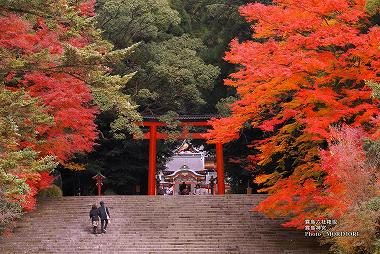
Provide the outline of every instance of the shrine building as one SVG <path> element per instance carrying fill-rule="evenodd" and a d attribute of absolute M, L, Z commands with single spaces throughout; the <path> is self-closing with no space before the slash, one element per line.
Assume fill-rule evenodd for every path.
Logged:
<path fill-rule="evenodd" d="M 209 180 L 212 175 L 215 179 L 217 177 L 216 166 L 216 157 L 203 150 L 203 146 L 195 148 L 188 140 L 184 140 L 180 146 L 173 151 L 173 155 L 167 162 L 164 170 L 161 171 L 158 176 L 159 180 L 159 187 L 162 191 L 169 187 L 173 187 L 173 195 L 178 195 L 179 191 L 179 185 L 185 182 L 190 190 L 190 194 L 194 194 L 195 185 L 199 184 L 201 189 L 197 193 L 201 195 L 206 195 L 210 193 Z M 215 186 L 215 191 L 217 188 L 217 183 Z"/>

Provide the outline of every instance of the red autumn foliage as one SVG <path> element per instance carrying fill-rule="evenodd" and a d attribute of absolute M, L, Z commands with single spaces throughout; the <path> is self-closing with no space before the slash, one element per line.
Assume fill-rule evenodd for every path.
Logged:
<path fill-rule="evenodd" d="M 272 194 L 258 206 L 258 210 L 272 217 L 291 217 L 287 226 L 302 227 L 304 217 L 317 218 L 326 206 L 337 206 L 336 200 L 324 198 L 325 206 L 313 203 L 313 197 L 321 196 L 323 173 L 320 166 L 319 153 L 319 146 L 324 144 L 330 136 L 329 127 L 333 124 L 346 123 L 354 127 L 364 126 L 365 131 L 373 137 L 379 137 L 380 131 L 378 118 L 379 112 L 377 101 L 371 97 L 371 89 L 365 85 L 365 80 L 380 81 L 379 69 L 380 65 L 379 53 L 380 27 L 370 27 L 369 20 L 364 8 L 365 0 L 336 0 L 332 1 L 298 0 L 274 0 L 272 6 L 256 3 L 241 7 L 240 12 L 250 22 L 254 21 L 252 40 L 239 43 L 237 39 L 231 41 L 231 49 L 224 58 L 231 63 L 241 65 L 240 70 L 232 74 L 224 83 L 237 89 L 240 99 L 231 105 L 232 115 L 226 118 L 212 120 L 213 129 L 209 134 L 210 142 L 227 142 L 238 137 L 243 125 L 248 122 L 253 127 L 265 131 L 264 140 L 256 143 L 258 167 L 264 169 L 262 179 L 266 179 L 267 188 L 261 189 Z"/>
<path fill-rule="evenodd" d="M 48 107 L 48 113 L 54 116 L 55 125 L 43 131 L 44 125 L 39 129 L 42 135 L 46 134 L 46 142 L 38 146 L 39 150 L 43 151 L 44 154 L 55 155 L 62 161 L 69 159 L 74 154 L 78 152 L 87 152 L 91 151 L 95 140 L 97 136 L 96 129 L 94 122 L 97 109 L 86 106 L 92 99 L 89 89 L 83 81 L 74 78 L 66 74 L 55 74 L 47 75 L 40 72 L 33 72 L 25 75 L 24 81 L 33 84 L 27 90 L 32 96 L 39 97 L 43 100 L 44 105 Z"/>
<path fill-rule="evenodd" d="M 45 189 L 51 186 L 52 182 L 55 179 L 47 172 L 43 172 L 39 173 L 19 174 L 16 174 L 19 178 L 24 179 L 28 185 L 30 190 L 29 190 L 27 194 L 21 196 L 13 197 L 17 200 L 22 200 L 21 205 L 25 211 L 30 211 L 34 209 L 36 204 L 36 200 L 35 197 L 40 190 Z"/>
<path fill-rule="evenodd" d="M 46 136 L 47 142 L 41 145 L 34 144 L 35 149 L 42 152 L 42 155 L 55 155 L 62 163 L 75 153 L 91 151 L 97 136 L 94 120 L 98 110 L 91 106 L 92 96 L 89 87 L 80 79 L 75 77 L 75 73 L 82 73 L 81 68 L 71 68 L 69 73 L 65 73 L 60 67 L 64 44 L 69 43 L 74 46 L 84 47 L 87 40 L 81 36 L 67 41 L 61 39 L 68 28 L 61 24 L 57 29 L 53 30 L 48 27 L 42 19 L 34 24 L 20 16 L 13 14 L 0 18 L 0 47 L 19 53 L 0 59 L 2 66 L 8 66 L 19 58 L 31 59 L 28 73 L 24 73 L 17 70 L 8 73 L 8 82 L 17 79 L 20 87 L 25 87 L 32 96 L 39 97 L 48 108 L 49 113 L 54 116 L 55 126 L 49 129 L 42 125 L 39 129 L 41 136 Z M 44 53 L 47 49 L 49 54 L 47 58 L 37 58 L 33 62 L 33 56 Z"/>
<path fill-rule="evenodd" d="M 330 128 L 331 137 L 329 141 L 329 150 L 321 152 L 321 164 L 322 170 L 328 174 L 324 179 L 324 185 L 329 187 L 324 190 L 324 197 L 316 199 L 321 205 L 327 203 L 334 202 L 338 205 L 333 206 L 328 205 L 325 210 L 330 214 L 338 216 L 348 210 L 356 207 L 361 203 L 375 196 L 376 188 L 377 183 L 374 183 L 377 171 L 375 165 L 377 164 L 370 161 L 378 158 L 366 158 L 366 154 L 363 148 L 363 138 L 367 135 L 361 130 L 345 126 L 341 128 Z"/>
<path fill-rule="evenodd" d="M 38 139 L 46 141 L 33 143 L 25 140 L 20 142 L 20 148 L 30 147 L 40 152 L 40 156 L 55 155 L 62 164 L 76 153 L 82 153 L 91 151 L 97 137 L 96 126 L 94 122 L 98 110 L 92 104 L 92 97 L 90 89 L 83 79 L 87 72 L 86 68 L 82 66 L 63 66 L 63 57 L 65 45 L 82 48 L 90 44 L 91 40 L 86 35 L 86 30 L 79 35 L 70 34 L 71 25 L 76 25 L 71 21 L 66 23 L 63 12 L 60 18 L 49 14 L 35 16 L 28 14 L 24 14 L 20 11 L 7 11 L 2 9 L 0 20 L 0 49 L 2 53 L 0 60 L 0 78 L 4 78 L 5 85 L 10 89 L 24 89 L 33 97 L 38 97 L 46 107 L 49 114 L 54 117 L 54 126 L 48 126 L 41 125 L 36 129 L 39 133 Z M 28 194 L 21 198 L 26 199 L 22 205 L 27 212 L 35 206 L 35 196 L 39 190 L 46 188 L 52 183 L 52 177 L 46 172 L 31 174 L 22 174 L 18 176 L 26 181 L 30 188 Z M 79 10 L 81 16 L 94 16 L 94 0 L 82 1 L 73 7 Z"/>
<path fill-rule="evenodd" d="M 96 0 L 88 0 L 83 2 L 79 5 L 79 9 L 82 16 L 87 16 L 92 17 L 90 16 L 95 16 L 95 8 Z"/>

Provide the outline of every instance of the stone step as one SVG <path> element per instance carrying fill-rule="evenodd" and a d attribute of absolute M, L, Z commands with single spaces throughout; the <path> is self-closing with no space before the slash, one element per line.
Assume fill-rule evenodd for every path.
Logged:
<path fill-rule="evenodd" d="M 6 238 L 0 238 L 0 253 L 100 253 L 132 253 L 136 254 L 145 253 L 203 253 L 242 253 L 273 254 L 286 253 L 290 254 L 313 253 L 321 254 L 328 253 L 327 247 L 322 247 L 312 238 L 305 238 L 302 232 L 281 227 L 282 220 L 271 220 L 251 209 L 267 196 L 255 195 L 195 196 L 95 196 L 65 197 L 58 199 L 47 199 L 40 202 L 37 210 L 26 215 L 16 228 L 14 235 Z M 94 203 L 98 204 L 102 199 L 110 209 L 111 221 L 106 234 L 92 235 L 90 221 L 88 217 L 90 206 Z"/>

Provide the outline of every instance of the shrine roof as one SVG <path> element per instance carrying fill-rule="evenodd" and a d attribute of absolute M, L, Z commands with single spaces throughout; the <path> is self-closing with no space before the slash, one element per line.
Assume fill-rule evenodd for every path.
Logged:
<path fill-rule="evenodd" d="M 104 179 L 107 178 L 99 172 L 98 171 L 97 175 L 96 175 L 91 178 L 96 179 L 98 178 L 101 179 L 99 178 Z"/>
<path fill-rule="evenodd" d="M 190 121 L 207 121 L 211 119 L 211 118 L 218 117 L 217 115 L 211 114 L 206 114 L 202 115 L 181 115 L 177 117 L 174 118 L 174 120 L 183 121 L 183 122 Z M 159 121 L 160 116 L 148 115 L 144 115 L 143 118 L 144 121 L 159 122 L 160 120 Z"/>
<path fill-rule="evenodd" d="M 179 169 L 181 170 L 176 170 L 176 171 L 168 175 L 164 175 L 164 177 L 172 178 L 181 174 L 184 174 L 189 173 L 193 175 L 194 176 L 203 178 L 206 176 L 201 174 L 200 174 L 193 170 L 189 169 Z"/>
<path fill-rule="evenodd" d="M 167 161 L 166 166 L 166 170 L 169 171 L 175 171 L 181 169 L 186 169 L 184 168 L 195 170 L 193 171 L 204 170 L 204 164 L 200 156 L 199 158 L 196 157 L 189 157 L 185 155 L 187 154 L 183 154 L 181 155 L 174 156 Z"/>
<path fill-rule="evenodd" d="M 176 155 L 182 155 L 187 153 L 185 152 L 197 153 L 201 153 L 203 152 L 193 146 L 191 142 L 190 142 L 186 139 L 185 139 L 180 146 L 176 148 L 173 152 Z"/>

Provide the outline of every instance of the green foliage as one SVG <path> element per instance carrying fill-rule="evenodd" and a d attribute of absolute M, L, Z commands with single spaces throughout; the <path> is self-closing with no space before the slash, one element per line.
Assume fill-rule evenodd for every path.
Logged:
<path fill-rule="evenodd" d="M 170 26 L 177 25 L 180 21 L 177 11 L 173 10 L 170 6 L 168 0 L 147 0 L 143 1 L 137 0 L 102 0 L 97 2 L 97 18 L 98 26 L 104 30 L 104 34 L 119 47 L 124 47 L 139 41 L 153 40 L 159 37 L 168 30 Z"/>
<path fill-rule="evenodd" d="M 18 177 L 18 175 L 32 174 L 37 172 L 52 171 L 58 164 L 53 156 L 46 156 L 42 158 L 38 158 L 38 153 L 29 148 L 17 151 L 8 151 L 0 160 L 0 188 L 2 192 L 6 195 L 11 196 L 17 195 L 22 195 L 26 194 L 29 190 L 28 186 L 24 180 Z"/>
<path fill-rule="evenodd" d="M 54 157 L 48 156 L 42 158 L 38 158 L 38 153 L 29 148 L 20 148 L 21 142 L 44 142 L 38 138 L 38 133 L 35 129 L 37 125 L 52 125 L 52 118 L 45 113 L 43 107 L 39 105 L 37 99 L 33 99 L 28 95 L 22 91 L 15 92 L 7 90 L 3 87 L 0 87 L 0 191 L 4 196 L 15 195 L 21 195 L 26 194 L 29 189 L 25 181 L 17 177 L 16 174 L 26 174 L 53 170 L 56 167 L 57 163 Z"/>
<path fill-rule="evenodd" d="M 57 198 L 62 197 L 62 190 L 56 185 L 52 185 L 52 186 L 46 189 L 41 190 L 38 195 L 38 198 Z"/>
<path fill-rule="evenodd" d="M 230 96 L 226 98 L 222 98 L 216 105 L 216 108 L 219 116 L 224 117 L 231 115 L 231 113 L 232 113 L 229 105 L 230 105 L 237 100 L 237 98 L 232 96 Z"/>
<path fill-rule="evenodd" d="M 22 148 L 21 144 L 26 142 L 39 143 L 44 141 L 38 137 L 38 133 L 35 129 L 37 125 L 46 125 L 48 126 L 52 124 L 52 118 L 45 113 L 45 109 L 40 105 L 38 99 L 32 99 L 29 95 L 22 91 L 13 91 L 7 90 L 2 86 L 0 86 L 0 234 L 8 228 L 12 227 L 14 221 L 22 215 L 22 208 L 21 204 L 25 201 L 24 196 L 29 194 L 31 190 L 23 176 L 27 175 L 31 176 L 37 172 L 52 171 L 57 165 L 55 157 L 51 156 L 39 157 L 37 152 L 29 148 Z"/>
<path fill-rule="evenodd" d="M 372 253 L 379 253 L 379 243 L 378 234 L 380 227 L 380 196 L 376 196 L 369 200 L 360 204 L 360 206 L 345 214 L 331 230 L 341 232 L 359 232 L 358 237 L 325 237 L 323 242 L 332 244 L 330 249 L 333 253 L 340 254 Z"/>
<path fill-rule="evenodd" d="M 177 127 L 180 122 L 181 121 L 176 120 L 176 116 L 177 117 L 180 115 L 173 111 L 170 111 L 165 114 L 160 116 L 159 119 L 161 121 L 167 123 L 167 127 L 173 129 Z"/>
<path fill-rule="evenodd" d="M 182 15 L 181 26 L 185 33 L 189 33 L 195 37 L 199 38 L 204 42 L 207 47 L 207 52 L 204 52 L 204 56 L 207 60 L 211 60 L 220 64 L 224 61 L 222 58 L 229 43 L 234 37 L 242 37 L 245 33 L 249 32 L 249 27 L 245 24 L 244 19 L 238 14 L 238 8 L 248 2 L 243 0 L 234 1 L 224 0 L 209 0 L 205 1 L 191 0 L 173 0 L 173 5 Z"/>
<path fill-rule="evenodd" d="M 18 145 L 20 140 L 31 141 L 35 141 L 37 133 L 35 131 L 36 126 L 40 124 L 45 125 L 51 125 L 53 120 L 50 116 L 43 112 L 43 107 L 39 106 L 37 99 L 32 99 L 29 95 L 22 91 L 15 92 L 8 90 L 2 85 L 0 83 L 0 152 L 10 148 L 11 146 Z"/>
<path fill-rule="evenodd" d="M 363 204 L 363 209 L 377 212 L 380 212 L 380 196 L 377 196 L 368 201 L 364 203 Z"/>
<path fill-rule="evenodd" d="M 82 66 L 86 67 L 87 74 L 85 78 L 87 83 L 91 88 L 94 101 L 102 111 L 113 111 L 117 112 L 117 118 L 110 125 L 115 136 L 119 138 L 126 138 L 123 133 L 126 129 L 128 133 L 139 133 L 140 131 L 133 122 L 141 121 L 141 117 L 137 110 L 137 106 L 132 100 L 130 96 L 123 93 L 126 85 L 133 77 L 136 73 L 135 72 L 118 75 L 111 75 L 107 66 L 114 66 L 120 64 L 122 60 L 126 58 L 135 51 L 139 44 L 138 43 L 123 49 L 116 50 L 112 50 L 112 45 L 106 41 L 104 41 L 100 38 L 100 34 L 96 34 L 97 43 L 91 44 L 83 48 L 67 46 L 62 60 L 62 65 L 66 67 L 75 66 Z M 108 49 L 107 53 L 99 53 L 103 46 Z"/>
<path fill-rule="evenodd" d="M 161 109 L 172 110 L 183 113 L 192 111 L 197 109 L 201 105 L 206 103 L 202 95 L 202 90 L 209 90 L 213 87 L 215 79 L 220 71 L 217 67 L 207 64 L 200 58 L 198 54 L 203 48 L 202 42 L 198 39 L 193 39 L 186 35 L 179 37 L 174 37 L 168 40 L 160 42 L 153 42 L 147 45 L 148 52 L 151 56 L 151 60 L 146 64 L 147 73 L 154 76 L 155 82 L 149 83 L 149 88 L 153 91 L 159 90 L 160 92 L 156 102 L 157 106 Z"/>
<path fill-rule="evenodd" d="M 204 92 L 209 91 L 213 88 L 215 80 L 219 73 L 218 68 L 204 62 L 200 55 L 205 49 L 201 40 L 183 34 L 178 30 L 181 19 L 178 11 L 172 8 L 170 1 L 164 0 L 158 1 L 154 0 L 144 1 L 132 0 L 126 1 L 115 0 L 111 1 L 97 1 L 97 15 L 96 19 L 98 27 L 104 30 L 104 35 L 120 48 L 128 46 L 140 41 L 144 42 L 137 50 L 130 61 L 125 61 L 124 65 L 115 66 L 115 72 L 122 74 L 126 72 L 137 72 L 129 85 L 124 91 L 132 95 L 132 99 L 140 106 L 138 110 L 144 114 L 164 114 L 170 110 L 180 113 L 193 112 L 205 104 Z"/>
<path fill-rule="evenodd" d="M 215 80 L 219 73 L 219 68 L 204 62 L 200 56 L 200 53 L 205 47 L 199 39 L 192 38 L 186 34 L 179 37 L 173 37 L 169 39 L 157 42 L 151 42 L 142 45 L 136 53 L 131 64 L 131 69 L 138 72 L 126 89 L 128 93 L 133 94 L 133 98 L 139 105 L 139 111 L 145 114 L 164 114 L 168 111 L 174 111 L 181 114 L 194 113 L 198 112 L 201 106 L 205 104 L 205 99 L 204 92 L 212 90 Z"/>
<path fill-rule="evenodd" d="M 208 0 L 204 1 L 192 0 L 172 0 L 172 6 L 181 14 L 181 19 L 180 28 L 182 32 L 190 34 L 193 37 L 201 39 L 206 49 L 201 51 L 200 55 L 205 62 L 218 66 L 220 69 L 220 74 L 214 82 L 214 88 L 210 92 L 206 91 L 203 92 L 207 105 L 203 106 L 202 110 L 209 113 L 219 109 L 214 107 L 221 98 L 232 96 L 236 94 L 235 89 L 223 86 L 223 80 L 231 73 L 235 70 L 234 66 L 224 61 L 225 52 L 228 50 L 230 41 L 234 38 L 245 39 L 251 38 L 249 33 L 250 27 L 238 13 L 238 8 L 243 5 L 253 1 L 243 0 Z M 262 0 L 258 2 L 267 2 L 266 0 Z"/>
<path fill-rule="evenodd" d="M 366 152 L 368 162 L 372 164 L 373 164 L 374 167 L 379 167 L 380 165 L 380 140 L 376 140 L 367 139 L 363 140 L 365 141 L 363 146 Z"/>
<path fill-rule="evenodd" d="M 365 6 L 368 13 L 371 13 L 369 14 L 374 15 L 379 12 L 380 6 L 380 1 L 378 0 L 367 0 L 366 2 L 366 6 Z"/>
<path fill-rule="evenodd" d="M 380 84 L 370 81 L 367 81 L 366 84 L 370 87 L 372 88 L 372 93 L 373 97 L 376 97 L 374 98 L 380 99 Z"/>
<path fill-rule="evenodd" d="M 164 142 L 168 144 L 170 143 L 172 144 L 176 141 L 176 137 L 178 137 L 181 133 L 181 127 L 179 126 L 180 122 L 176 118 L 180 115 L 174 111 L 168 111 L 166 114 L 162 115 L 158 118 L 161 122 L 165 122 L 167 125 L 164 127 L 160 127 L 160 132 L 168 134 L 169 138 Z"/>
<path fill-rule="evenodd" d="M 22 215 L 22 208 L 19 204 L 15 203 L 9 202 L 2 196 L 0 191 L 0 235 L 6 230 L 12 227 L 14 223 L 15 220 L 19 219 Z"/>

